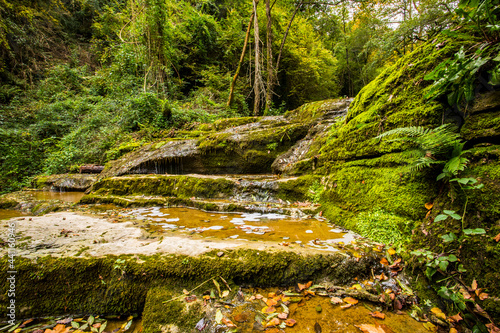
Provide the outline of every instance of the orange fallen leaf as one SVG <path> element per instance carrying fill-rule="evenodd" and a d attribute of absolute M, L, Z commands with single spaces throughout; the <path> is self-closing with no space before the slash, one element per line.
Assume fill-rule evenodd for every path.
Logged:
<path fill-rule="evenodd" d="M 310 281 L 306 283 L 306 288 L 310 288 L 312 285 L 312 281 Z"/>
<path fill-rule="evenodd" d="M 387 250 L 390 255 L 392 255 L 396 254 L 396 251 L 392 248 L 390 248 Z"/>
<path fill-rule="evenodd" d="M 377 327 L 373 325 L 367 324 L 364 324 L 360 325 L 354 325 L 357 327 L 363 332 L 368 333 L 386 333 L 381 327 Z"/>
<path fill-rule="evenodd" d="M 263 313 L 267 313 L 268 314 L 276 312 L 276 308 L 275 308 L 271 306 L 267 306 L 269 307 L 264 307 L 262 310 Z"/>
<path fill-rule="evenodd" d="M 374 311 L 374 312 L 369 313 L 372 317 L 380 319 L 385 319 L 385 314 L 382 313 L 378 311 Z"/>
<path fill-rule="evenodd" d="M 477 288 L 477 281 L 474 279 L 471 285 L 472 289 L 472 291 L 475 291 Z"/>
<path fill-rule="evenodd" d="M 435 307 L 431 309 L 431 312 L 437 317 L 443 320 L 446 320 L 446 316 L 442 311 L 440 308 L 436 307 Z"/>
<path fill-rule="evenodd" d="M 382 258 L 380 261 L 381 264 L 387 266 L 389 266 L 389 263 L 386 258 Z"/>
<path fill-rule="evenodd" d="M 431 210 L 433 207 L 433 203 L 431 202 L 429 202 L 425 204 L 425 208 L 428 210 Z"/>
<path fill-rule="evenodd" d="M 388 278 L 383 272 L 379 275 L 374 276 L 379 280 L 383 281 L 388 279 Z"/>
<path fill-rule="evenodd" d="M 296 320 L 292 319 L 289 319 L 285 320 L 285 325 L 289 327 L 293 327 L 296 323 Z"/>
<path fill-rule="evenodd" d="M 310 295 L 315 296 L 315 292 L 313 291 L 308 290 L 304 290 L 304 294 L 305 296 Z"/>
<path fill-rule="evenodd" d="M 301 291 L 305 289 L 306 289 L 306 285 L 304 284 L 298 283 L 299 292 L 300 291 Z"/>
<path fill-rule="evenodd" d="M 271 307 L 278 304 L 278 303 L 275 299 L 271 298 L 267 300 L 266 303 L 269 307 Z"/>
<path fill-rule="evenodd" d="M 422 325 L 428 330 L 432 332 L 437 332 L 437 326 L 436 326 L 430 322 L 427 322 Z"/>
<path fill-rule="evenodd" d="M 288 314 L 284 312 L 278 314 L 278 318 L 282 320 L 286 320 L 288 318 Z"/>
<path fill-rule="evenodd" d="M 399 264 L 401 263 L 401 258 L 397 258 L 399 259 L 395 260 L 393 264 L 388 267 L 393 268 L 395 267 L 400 265 Z"/>
<path fill-rule="evenodd" d="M 266 329 L 267 327 L 271 327 L 278 326 L 280 324 L 280 320 L 278 318 L 274 318 L 266 324 Z"/>
<path fill-rule="evenodd" d="M 350 304 L 354 305 L 358 303 L 358 300 L 355 299 L 351 297 L 347 297 L 343 299 L 343 301 L 349 304 Z"/>
<path fill-rule="evenodd" d="M 222 319 L 222 323 L 226 325 L 227 327 L 231 328 L 235 328 L 237 327 L 231 320 L 224 318 Z"/>
<path fill-rule="evenodd" d="M 276 293 L 274 292 L 270 292 L 272 293 L 268 293 L 268 298 L 272 298 L 276 297 Z"/>
<path fill-rule="evenodd" d="M 489 333 L 500 333 L 500 328 L 499 328 L 492 323 L 488 324 L 486 324 L 487 329 L 488 327 Z"/>
<path fill-rule="evenodd" d="M 458 333 L 458 331 L 454 328 L 450 328 L 450 329 L 449 333 Z"/>
<path fill-rule="evenodd" d="M 500 232 L 498 235 L 494 237 L 494 239 L 497 243 L 498 242 L 500 241 Z"/>
<path fill-rule="evenodd" d="M 479 299 L 482 300 L 484 300 L 488 298 L 490 296 L 486 293 L 480 293 L 479 295 Z"/>
<path fill-rule="evenodd" d="M 263 298 L 263 296 L 259 294 L 256 294 L 255 297 L 258 301 L 259 300 Z"/>
<path fill-rule="evenodd" d="M 459 312 L 458 314 L 448 317 L 448 319 L 454 322 L 460 322 L 458 321 L 462 320 L 464 319 L 460 316 Z"/>

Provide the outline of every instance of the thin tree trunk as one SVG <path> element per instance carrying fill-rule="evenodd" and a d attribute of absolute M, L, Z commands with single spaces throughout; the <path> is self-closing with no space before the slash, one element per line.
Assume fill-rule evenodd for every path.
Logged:
<path fill-rule="evenodd" d="M 244 44 L 240 58 L 236 72 L 234 76 L 231 84 L 229 96 L 227 104 L 230 107 L 233 101 L 234 93 L 234 88 L 238 77 L 245 54 L 250 34 L 252 22 L 254 17 L 254 12 L 252 12 L 246 32 Z"/>
<path fill-rule="evenodd" d="M 266 98 L 266 102 L 264 114 L 268 114 L 267 113 L 271 107 L 272 103 L 272 98 L 274 79 L 274 75 L 272 63 L 272 22 L 271 11 L 270 0 L 266 0 L 266 6 L 267 28 L 266 34 L 267 40 L 267 79 Z"/>
<path fill-rule="evenodd" d="M 255 51 L 255 61 L 254 98 L 254 116 L 258 116 L 260 109 L 260 105 L 262 86 L 262 80 L 260 62 L 260 41 L 259 34 L 258 17 L 257 10 L 258 0 L 253 0 L 254 12 L 255 13 L 254 18 L 254 29 Z"/>
<path fill-rule="evenodd" d="M 276 64 L 275 70 L 277 73 L 279 69 L 279 65 L 283 49 L 291 26 L 296 14 L 300 8 L 302 6 L 303 2 L 300 2 L 298 6 L 296 7 L 294 12 L 290 20 L 282 40 L 280 47 Z"/>

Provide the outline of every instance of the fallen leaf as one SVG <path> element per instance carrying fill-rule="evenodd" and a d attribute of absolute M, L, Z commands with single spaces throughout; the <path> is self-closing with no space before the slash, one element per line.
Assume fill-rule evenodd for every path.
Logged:
<path fill-rule="evenodd" d="M 398 258 L 393 264 L 388 267 L 393 268 L 395 267 L 400 265 L 399 264 L 401 263 L 401 258 Z"/>
<path fill-rule="evenodd" d="M 460 313 L 456 313 L 458 314 L 449 317 L 447 318 L 454 322 L 459 322 L 460 320 L 464 320 L 463 319 L 460 315 Z"/>
<path fill-rule="evenodd" d="M 258 301 L 259 300 L 263 298 L 263 296 L 259 294 L 256 294 L 255 297 Z"/>
<path fill-rule="evenodd" d="M 350 304 L 354 305 L 358 303 L 358 300 L 355 299 L 351 297 L 347 297 L 343 299 L 343 301 L 349 304 Z"/>
<path fill-rule="evenodd" d="M 353 306 L 353 304 L 345 304 L 347 305 L 343 305 L 342 304 L 341 309 L 345 309 L 349 308 Z"/>
<path fill-rule="evenodd" d="M 494 237 L 494 239 L 497 243 L 498 242 L 500 241 L 500 232 L 498 235 Z"/>
<path fill-rule="evenodd" d="M 490 296 L 486 293 L 480 293 L 479 295 L 479 299 L 482 300 L 484 300 L 488 298 Z"/>
<path fill-rule="evenodd" d="M 244 322 L 248 320 L 248 315 L 245 313 L 239 313 L 241 314 L 236 314 L 233 319 L 237 322 Z"/>
<path fill-rule="evenodd" d="M 275 308 L 272 306 L 267 306 L 269 307 L 264 307 L 262 310 L 262 312 L 268 314 L 276 312 L 276 308 Z"/>
<path fill-rule="evenodd" d="M 312 285 L 312 281 L 310 281 L 306 283 L 306 288 L 310 288 Z"/>
<path fill-rule="evenodd" d="M 400 301 L 397 299 L 395 299 L 394 302 L 394 307 L 396 310 L 400 310 L 402 309 L 402 305 Z"/>
<path fill-rule="evenodd" d="M 305 296 L 310 295 L 315 296 L 315 292 L 313 291 L 308 290 L 304 290 L 304 294 Z"/>
<path fill-rule="evenodd" d="M 439 319 L 446 320 L 446 316 L 442 311 L 440 308 L 436 307 L 435 307 L 431 309 L 431 312 L 436 315 L 435 316 L 439 318 Z"/>
<path fill-rule="evenodd" d="M 375 277 L 380 280 L 383 281 L 388 279 L 388 278 L 383 272 L 379 275 L 376 275 Z"/>
<path fill-rule="evenodd" d="M 272 320 L 268 322 L 265 326 L 267 327 L 265 328 L 269 327 L 271 327 L 278 326 L 280 324 L 280 320 L 277 318 L 273 318 Z"/>
<path fill-rule="evenodd" d="M 491 319 L 487 312 L 483 309 L 476 303 L 475 306 L 474 312 L 475 312 L 486 318 L 491 320 Z"/>
<path fill-rule="evenodd" d="M 385 319 L 385 314 L 382 313 L 378 311 L 374 311 L 374 312 L 369 313 L 372 317 L 380 319 Z"/>
<path fill-rule="evenodd" d="M 271 307 L 278 304 L 278 303 L 275 299 L 271 298 L 267 300 L 266 303 L 269 306 L 267 307 Z"/>
<path fill-rule="evenodd" d="M 190 294 L 189 291 L 188 291 L 185 289 L 183 289 L 183 292 L 185 295 L 189 295 Z"/>
<path fill-rule="evenodd" d="M 299 291 L 301 291 L 307 288 L 306 285 L 307 284 L 303 284 L 299 283 L 298 284 Z"/>
<path fill-rule="evenodd" d="M 268 298 L 272 298 L 276 297 L 276 293 L 274 292 L 270 292 L 272 293 L 268 293 Z"/>
<path fill-rule="evenodd" d="M 392 248 L 390 248 L 386 251 L 391 255 L 397 254 L 396 253 L 396 251 Z"/>
<path fill-rule="evenodd" d="M 437 326 L 436 326 L 430 322 L 427 322 L 422 325 L 429 331 L 433 332 L 437 332 Z"/>
<path fill-rule="evenodd" d="M 361 285 L 359 284 L 355 284 L 350 288 L 353 289 L 360 291 L 363 289 Z"/>
<path fill-rule="evenodd" d="M 235 328 L 237 327 L 231 320 L 224 318 L 222 319 L 222 323 L 226 325 L 227 327 L 231 328 Z"/>
<path fill-rule="evenodd" d="M 492 323 L 488 324 L 485 326 L 488 328 L 489 332 L 490 333 L 500 333 L 500 328 L 499 328 Z"/>
<path fill-rule="evenodd" d="M 286 326 L 291 327 L 292 327 L 296 324 L 296 320 L 292 319 L 289 319 L 285 320 L 285 322 Z"/>
<path fill-rule="evenodd" d="M 382 258 L 380 261 L 381 264 L 387 266 L 389 266 L 389 263 L 386 258 Z"/>
<path fill-rule="evenodd" d="M 428 210 L 431 210 L 433 207 L 433 203 L 431 202 L 429 202 L 425 204 L 425 208 Z"/>
<path fill-rule="evenodd" d="M 330 301 L 331 301 L 332 304 L 339 304 L 343 302 L 343 300 L 341 298 L 337 297 L 331 297 Z"/>
<path fill-rule="evenodd" d="M 449 333 L 458 333 L 458 331 L 454 328 L 450 328 L 450 329 Z"/>
<path fill-rule="evenodd" d="M 471 285 L 472 289 L 472 291 L 475 291 L 477 288 L 477 281 L 474 279 Z"/>
<path fill-rule="evenodd" d="M 228 290 L 225 290 L 224 292 L 223 290 L 222 297 L 225 298 L 229 295 L 229 291 Z"/>
<path fill-rule="evenodd" d="M 364 324 L 360 325 L 354 325 L 357 327 L 363 332 L 368 333 L 386 333 L 381 327 L 377 327 L 373 325 L 367 324 Z"/>
<path fill-rule="evenodd" d="M 282 320 L 286 320 L 288 318 L 288 314 L 283 312 L 278 314 L 278 318 Z"/>

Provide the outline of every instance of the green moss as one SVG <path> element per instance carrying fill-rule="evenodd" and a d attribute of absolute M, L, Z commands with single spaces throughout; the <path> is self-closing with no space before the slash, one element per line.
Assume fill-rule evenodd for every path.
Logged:
<path fill-rule="evenodd" d="M 201 301 L 189 303 L 181 301 L 164 302 L 177 296 L 183 292 L 163 287 L 155 287 L 149 290 L 147 296 L 145 310 L 143 314 L 144 330 L 145 333 L 168 332 L 191 332 L 194 328 L 199 320 L 203 318 L 204 314 L 202 307 Z"/>
<path fill-rule="evenodd" d="M 49 184 L 49 177 L 47 176 L 38 176 L 34 178 L 33 183 L 34 187 L 38 189 L 42 189 L 48 187 L 53 183 L 51 181 Z"/>
<path fill-rule="evenodd" d="M 500 110 L 495 112 L 481 113 L 475 113 L 469 116 L 461 130 L 461 134 L 464 139 L 467 140 L 500 136 Z"/>
<path fill-rule="evenodd" d="M 137 259 L 129 256 L 97 258 L 39 258 L 36 262 L 22 258 L 16 259 L 16 269 L 20 278 L 16 281 L 16 307 L 19 311 L 18 316 L 23 318 L 71 313 L 126 314 L 141 313 L 144 308 L 148 291 L 152 290 L 148 297 L 155 297 L 155 288 L 162 287 L 180 292 L 183 288 L 189 289 L 214 276 L 222 276 L 231 283 L 261 286 L 291 285 L 301 281 L 326 277 L 336 283 L 346 282 L 355 277 L 368 277 L 376 259 L 368 256 L 357 262 L 355 258 L 348 258 L 339 254 L 306 256 L 288 252 L 277 252 L 273 253 L 251 250 L 226 250 L 224 257 L 218 257 L 214 251 L 198 257 L 190 257 L 178 255 L 158 255 Z M 8 262 L 7 258 L 0 258 L 0 279 L 7 280 Z M 0 306 L 5 307 L 8 301 L 6 290 L 8 284 L 2 284 L 0 288 Z M 118 258 L 125 259 L 124 263 L 116 262 Z M 161 297 L 156 297 L 157 300 L 166 300 Z"/>
<path fill-rule="evenodd" d="M 276 197 L 281 199 L 285 201 L 293 202 L 300 201 L 305 201 L 309 198 L 307 194 L 309 189 L 314 183 L 319 181 L 319 177 L 311 175 L 306 175 L 298 178 L 287 179 L 282 181 L 278 181 L 278 189 L 276 195 Z"/>
<path fill-rule="evenodd" d="M 232 192 L 235 185 L 233 181 L 223 178 L 180 176 L 171 176 L 149 175 L 147 176 L 133 176 L 106 178 L 94 184 L 92 193 L 100 195 L 133 195 L 137 194 L 148 195 L 159 195 L 169 197 L 188 198 L 192 197 L 211 198 L 226 197 Z"/>
<path fill-rule="evenodd" d="M 262 118 L 260 117 L 240 117 L 236 118 L 232 118 L 220 119 L 214 122 L 214 126 L 216 130 L 220 131 L 228 128 L 233 127 L 244 125 L 251 123 L 257 122 Z"/>
<path fill-rule="evenodd" d="M 15 207 L 20 203 L 15 200 L 10 198 L 4 197 L 0 197 L 0 209 L 7 209 Z"/>

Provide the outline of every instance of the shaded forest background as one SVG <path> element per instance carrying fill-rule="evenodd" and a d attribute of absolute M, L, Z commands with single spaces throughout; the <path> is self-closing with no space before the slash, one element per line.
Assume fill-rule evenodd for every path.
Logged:
<path fill-rule="evenodd" d="M 361 1 L 233 0 L 174 1 L 170 0 L 0 0 L 0 192 L 13 191 L 29 184 L 30 177 L 37 174 L 70 172 L 87 163 L 103 164 L 150 140 L 171 136 L 177 129 L 191 129 L 201 122 L 209 122 L 225 117 L 281 114 L 306 102 L 344 96 L 353 96 L 387 66 L 459 21 L 455 9 L 458 3 L 447 0 L 372 0 Z M 234 94 L 229 102 L 232 83 Z"/>

